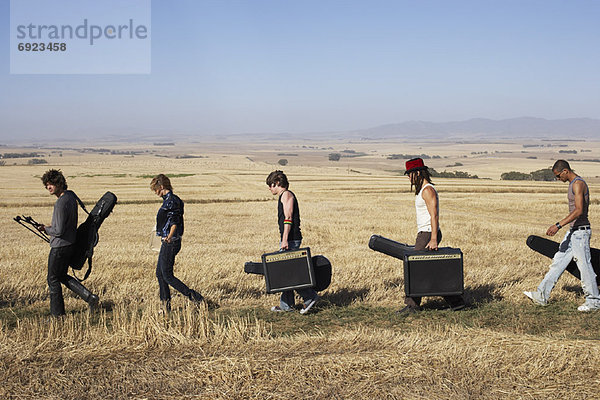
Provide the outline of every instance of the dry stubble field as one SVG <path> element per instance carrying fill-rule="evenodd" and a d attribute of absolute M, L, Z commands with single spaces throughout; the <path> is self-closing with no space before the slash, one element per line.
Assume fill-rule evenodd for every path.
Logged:
<path fill-rule="evenodd" d="M 289 166 L 284 168 L 299 199 L 305 245 L 333 261 L 334 279 L 314 314 L 275 315 L 266 310 L 277 302 L 277 295 L 265 295 L 263 279 L 243 273 L 243 263 L 277 248 L 276 204 L 263 181 L 274 166 L 238 155 L 214 154 L 201 159 L 95 157 L 85 160 L 67 157 L 46 166 L 6 166 L 1 168 L 4 191 L 0 209 L 3 231 L 0 246 L 0 380 L 1 398 L 258 398 L 391 398 L 395 399 L 596 398 L 600 384 L 599 313 L 581 314 L 575 309 L 583 300 L 578 280 L 566 275 L 560 279 L 548 308 L 538 308 L 528 302 L 521 291 L 536 288 L 550 261 L 526 248 L 525 239 L 530 234 L 541 234 L 566 211 L 566 184 L 546 183 L 436 179 L 440 195 L 443 244 L 463 249 L 465 260 L 465 289 L 469 308 L 461 312 L 449 312 L 440 298 L 426 298 L 424 313 L 407 317 L 396 316 L 404 293 L 401 262 L 368 249 L 367 240 L 374 233 L 409 243 L 415 237 L 414 197 L 405 178 L 380 170 L 357 173 L 326 166 Z M 10 220 L 17 214 L 31 215 L 38 220 L 49 222 L 54 201 L 42 187 L 38 177 L 50 166 L 64 170 L 70 187 L 90 206 L 108 189 L 117 194 L 120 202 L 101 228 L 93 273 L 85 284 L 102 298 L 102 311 L 89 315 L 83 302 L 66 293 L 67 318 L 53 321 L 49 316 L 46 277 L 47 245 Z M 160 201 L 149 189 L 149 175 L 161 172 L 171 175 L 175 190 L 186 202 L 186 234 L 175 268 L 176 275 L 221 306 L 215 310 L 192 307 L 180 295 L 174 298 L 174 311 L 166 318 L 158 314 L 158 289 L 154 273 L 157 254 L 148 249 L 148 239 Z M 600 226 L 597 197 L 600 185 L 592 184 L 591 224 Z M 591 245 L 600 247 L 596 236 Z"/>

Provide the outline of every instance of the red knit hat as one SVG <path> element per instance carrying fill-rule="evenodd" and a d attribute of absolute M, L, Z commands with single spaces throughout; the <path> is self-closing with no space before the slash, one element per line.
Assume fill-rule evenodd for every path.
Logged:
<path fill-rule="evenodd" d="M 424 165 L 423 159 L 421 158 L 414 158 L 407 161 L 406 162 L 406 168 L 405 175 L 410 173 L 411 172 L 421 170 L 428 169 L 428 167 Z"/>

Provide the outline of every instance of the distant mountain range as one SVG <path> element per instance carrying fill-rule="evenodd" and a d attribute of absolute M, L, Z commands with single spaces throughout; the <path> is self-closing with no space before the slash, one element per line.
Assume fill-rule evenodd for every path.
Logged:
<path fill-rule="evenodd" d="M 422 121 L 412 121 L 383 125 L 366 129 L 347 132 L 354 137 L 358 136 L 364 139 L 380 139 L 403 138 L 439 139 L 443 138 L 452 139 L 468 138 L 473 139 L 502 139 L 525 138 L 550 139 L 571 139 L 600 138 L 600 120 L 588 118 L 577 118 L 550 120 L 541 118 L 527 117 L 497 120 L 481 118 L 476 118 L 463 121 L 443 122 L 439 123 Z"/>
<path fill-rule="evenodd" d="M 600 139 L 600 119 L 582 118 L 557 119 L 553 120 L 531 117 L 521 117 L 517 118 L 497 120 L 482 118 L 477 118 L 461 121 L 442 122 L 412 121 L 382 125 L 365 129 L 338 131 L 293 133 L 279 132 L 265 132 L 226 134 L 212 134 L 189 131 L 174 132 L 170 130 L 162 129 L 139 131 L 104 132 L 99 139 L 98 135 L 92 136 L 88 133 L 80 134 L 75 133 L 52 139 L 52 143 L 64 145 L 76 142 L 86 143 L 113 142 L 133 143 L 140 142 L 207 142 L 211 141 L 235 143 L 249 139 L 253 141 L 264 140 L 268 141 L 328 139 L 341 140 L 409 140 L 414 139 L 458 142 L 459 141 L 485 141 L 525 139 L 550 140 L 573 140 Z M 0 143 L 25 143 L 36 146 L 46 146 L 50 137 L 35 138 L 15 137 L 8 140 L 0 138 Z"/>

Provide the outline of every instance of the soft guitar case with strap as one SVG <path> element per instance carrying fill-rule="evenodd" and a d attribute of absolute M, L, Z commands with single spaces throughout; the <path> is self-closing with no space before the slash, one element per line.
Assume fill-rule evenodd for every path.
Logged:
<path fill-rule="evenodd" d="M 526 239 L 527 246 L 533 250 L 541 254 L 550 258 L 554 257 L 555 253 L 559 251 L 559 243 L 549 239 L 538 236 L 532 235 Z M 590 249 L 591 255 L 592 266 L 596 275 L 596 281 L 600 286 L 600 249 L 592 248 Z M 579 270 L 575 261 L 573 259 L 567 267 L 566 270 L 578 279 L 581 279 Z"/>
<path fill-rule="evenodd" d="M 98 230 L 103 222 L 112 211 L 117 201 L 117 197 L 111 192 L 106 192 L 99 200 L 94 207 L 91 212 L 88 213 L 82 201 L 75 195 L 76 199 L 81 207 L 88 215 L 87 219 L 77 228 L 76 242 L 74 252 L 70 261 L 70 266 L 75 270 L 81 270 L 87 259 L 88 265 L 88 269 L 81 281 L 85 280 L 91 272 L 92 266 L 92 260 L 94 248 L 98 242 Z"/>

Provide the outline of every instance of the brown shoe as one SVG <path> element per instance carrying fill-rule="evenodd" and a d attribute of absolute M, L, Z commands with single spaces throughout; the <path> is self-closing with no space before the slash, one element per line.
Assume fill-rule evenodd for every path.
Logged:
<path fill-rule="evenodd" d="M 412 306 L 407 306 L 398 311 L 396 311 L 397 314 L 402 315 L 407 315 L 419 313 L 421 311 L 421 307 L 417 306 L 418 307 Z"/>

